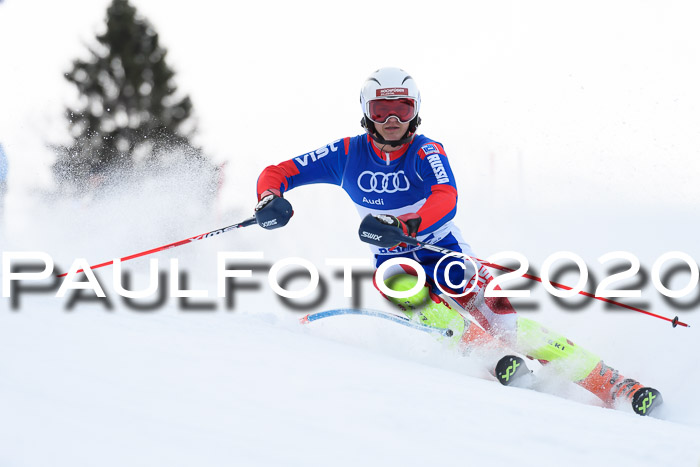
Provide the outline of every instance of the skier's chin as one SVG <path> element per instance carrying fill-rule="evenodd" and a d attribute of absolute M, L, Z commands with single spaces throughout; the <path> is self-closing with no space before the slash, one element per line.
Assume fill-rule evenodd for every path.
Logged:
<path fill-rule="evenodd" d="M 391 144 L 398 144 L 398 143 L 402 138 L 403 134 L 399 134 L 398 132 L 391 132 L 388 134 L 382 135 L 385 141 L 386 141 Z"/>

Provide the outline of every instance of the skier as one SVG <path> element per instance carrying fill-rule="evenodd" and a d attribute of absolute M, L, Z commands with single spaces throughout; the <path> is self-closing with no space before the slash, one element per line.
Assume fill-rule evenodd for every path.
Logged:
<path fill-rule="evenodd" d="M 293 213 L 290 203 L 282 197 L 284 193 L 299 186 L 315 183 L 329 183 L 341 186 L 351 198 L 364 221 L 363 226 L 414 237 L 421 241 L 475 257 L 453 222 L 457 206 L 457 186 L 443 144 L 416 133 L 420 122 L 420 93 L 413 78 L 399 68 L 382 68 L 371 74 L 364 83 L 359 96 L 363 114 L 361 124 L 366 133 L 337 140 L 321 148 L 264 169 L 257 182 L 258 203 L 255 208 L 257 223 L 267 229 L 279 228 L 287 224 Z M 366 232 L 362 240 L 369 242 L 375 256 L 375 268 L 394 257 L 414 259 L 424 270 L 427 280 L 420 293 L 406 299 L 398 299 L 382 294 L 400 307 L 406 315 L 428 325 L 452 330 L 454 340 L 466 349 L 497 348 L 504 354 L 510 349 L 546 364 L 555 364 L 573 381 L 596 395 L 609 407 L 630 404 L 636 413 L 646 415 L 663 401 L 659 392 L 621 374 L 604 363 L 601 358 L 531 320 L 518 315 L 507 298 L 485 297 L 486 285 L 494 278 L 483 264 L 458 258 L 445 258 L 442 254 L 398 241 L 391 245 L 383 245 Z M 386 285 L 393 290 L 409 290 L 416 284 L 418 272 L 399 264 L 389 266 L 384 276 Z M 495 374 L 504 385 L 520 376 L 529 373 L 523 360 L 516 356 L 506 355 L 496 365 Z M 466 294 L 445 300 L 446 293 L 457 295 L 472 290 Z M 455 284 L 466 284 L 454 291 Z"/>

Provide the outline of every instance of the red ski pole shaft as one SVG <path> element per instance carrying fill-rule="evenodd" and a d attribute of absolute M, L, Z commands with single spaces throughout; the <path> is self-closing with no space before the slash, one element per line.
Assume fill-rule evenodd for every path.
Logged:
<path fill-rule="evenodd" d="M 249 226 L 256 223 L 255 217 L 251 217 L 239 223 L 235 224 L 182 240 L 145 251 L 137 253 L 121 258 L 120 259 L 121 262 L 144 256 L 200 240 L 212 237 L 235 229 Z M 90 266 L 90 269 L 94 270 L 106 266 L 111 265 L 115 262 L 113 260 Z M 57 276 L 58 277 L 64 277 L 68 273 L 64 273 Z M 76 272 L 83 272 L 82 269 Z"/>
<path fill-rule="evenodd" d="M 414 238 L 406 237 L 406 243 L 423 247 L 427 249 L 449 255 L 461 257 L 467 259 L 472 259 L 478 261 L 488 267 L 508 272 L 514 272 L 515 270 L 496 264 L 485 261 L 478 258 L 473 258 L 465 254 L 457 252 L 444 248 L 417 241 Z M 672 323 L 673 327 L 679 326 L 690 327 L 687 323 L 681 322 L 677 315 L 673 319 L 660 315 L 629 305 L 624 304 L 604 297 L 600 297 L 585 291 L 579 291 L 578 294 L 592 298 L 634 311 L 658 318 Z M 542 278 L 529 274 L 523 274 L 522 277 L 542 283 Z M 549 281 L 554 286 L 566 290 L 572 290 L 572 288 L 563 284 Z"/>
<path fill-rule="evenodd" d="M 677 316 L 672 319 L 661 315 L 655 314 L 651 312 L 629 305 L 603 297 L 597 296 L 585 291 L 579 291 L 578 294 L 595 299 L 631 310 L 652 316 L 672 323 L 673 327 L 680 325 L 686 327 L 690 327 L 688 324 L 680 321 Z M 476 259 L 486 266 L 508 272 L 515 272 L 513 269 L 485 261 L 474 258 Z M 551 284 L 556 287 L 565 290 L 572 290 L 572 287 L 555 282 L 550 281 Z M 528 274 L 523 274 L 522 277 L 542 283 L 542 279 L 536 276 Z"/>

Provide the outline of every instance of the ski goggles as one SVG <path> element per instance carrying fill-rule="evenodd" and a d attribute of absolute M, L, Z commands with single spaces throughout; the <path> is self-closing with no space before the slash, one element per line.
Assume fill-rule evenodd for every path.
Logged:
<path fill-rule="evenodd" d="M 367 113 L 369 119 L 375 123 L 384 124 L 391 117 L 396 117 L 402 123 L 409 123 L 416 115 L 416 104 L 414 99 L 406 98 L 400 98 L 398 99 L 382 99 L 370 100 L 367 105 L 368 106 Z"/>

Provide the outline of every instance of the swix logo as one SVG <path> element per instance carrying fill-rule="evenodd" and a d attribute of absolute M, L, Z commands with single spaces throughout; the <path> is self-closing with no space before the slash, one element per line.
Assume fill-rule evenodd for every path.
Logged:
<path fill-rule="evenodd" d="M 396 88 L 385 88 L 376 90 L 376 97 L 381 97 L 401 95 L 408 95 L 408 89 L 406 88 L 394 87 Z"/>
<path fill-rule="evenodd" d="M 381 241 L 382 235 L 371 233 L 366 231 L 362 231 L 361 236 L 369 239 L 377 241 Z"/>
<path fill-rule="evenodd" d="M 264 222 L 261 225 L 261 227 L 266 228 L 277 224 L 277 219 L 272 219 L 272 220 Z"/>
<path fill-rule="evenodd" d="M 331 152 L 336 152 L 338 149 L 336 143 L 341 140 L 336 140 L 328 145 L 298 157 L 294 159 L 297 163 L 303 166 L 307 165 L 309 161 L 308 160 L 310 157 L 312 162 L 315 162 L 319 159 L 323 158 Z"/>
<path fill-rule="evenodd" d="M 372 205 L 384 205 L 384 200 L 385 199 L 381 198 L 374 200 L 363 197 L 363 203 L 369 204 Z"/>
<path fill-rule="evenodd" d="M 441 184 L 445 183 L 449 183 L 449 178 L 443 165 L 439 154 L 434 154 L 427 157 L 427 159 L 433 169 L 435 175 L 437 179 L 437 183 Z"/>

